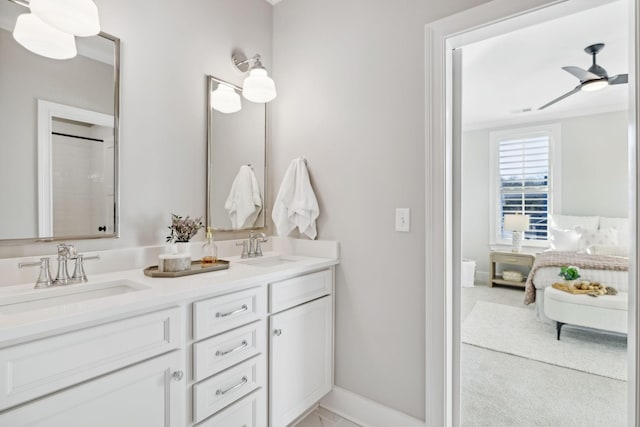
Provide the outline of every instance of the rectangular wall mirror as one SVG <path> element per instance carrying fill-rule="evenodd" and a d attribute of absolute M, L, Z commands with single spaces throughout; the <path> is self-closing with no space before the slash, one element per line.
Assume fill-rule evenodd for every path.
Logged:
<path fill-rule="evenodd" d="M 267 126 L 267 104 L 259 104 L 242 99 L 241 110 L 233 113 L 222 113 L 212 107 L 211 94 L 222 84 L 232 88 L 237 94 L 241 94 L 242 88 L 208 75 L 208 94 L 207 98 L 208 120 L 208 141 L 207 208 L 207 225 L 218 231 L 256 230 L 265 228 L 266 162 Z"/>
<path fill-rule="evenodd" d="M 65 60 L 50 59 L 31 52 L 16 42 L 12 35 L 18 15 L 30 12 L 27 7 L 7 0 L 0 0 L 0 115 L 0 219 L 0 244 L 11 244 L 54 240 L 114 237 L 118 236 L 118 120 L 119 98 L 119 39 L 104 33 L 94 37 L 76 38 L 78 56 Z"/>

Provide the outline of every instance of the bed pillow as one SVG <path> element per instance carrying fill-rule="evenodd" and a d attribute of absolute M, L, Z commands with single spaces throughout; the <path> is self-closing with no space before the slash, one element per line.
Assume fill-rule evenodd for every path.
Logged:
<path fill-rule="evenodd" d="M 580 227 L 576 227 L 576 230 L 580 237 L 579 250 L 581 252 L 586 252 L 588 247 L 595 246 L 618 246 L 618 235 L 617 230 L 612 228 L 597 230 L 591 230 Z"/>
<path fill-rule="evenodd" d="M 576 230 L 572 229 L 562 229 L 554 227 L 550 227 L 549 232 L 550 250 L 557 251 L 562 251 L 577 252 L 580 247 L 580 236 Z"/>
<path fill-rule="evenodd" d="M 601 217 L 600 220 L 600 228 L 603 229 L 612 228 L 618 230 L 618 245 L 629 248 L 630 242 L 630 224 L 628 218 L 623 218 Z"/>
<path fill-rule="evenodd" d="M 560 229 L 572 229 L 576 227 L 580 227 L 584 229 L 595 230 L 599 228 L 600 217 L 596 216 L 572 216 L 566 215 L 554 214 L 550 216 L 550 226 Z"/>
<path fill-rule="evenodd" d="M 615 256 L 620 257 L 629 257 L 629 248 L 621 245 L 617 246 L 598 245 L 594 245 L 587 248 L 587 253 L 595 255 Z"/>

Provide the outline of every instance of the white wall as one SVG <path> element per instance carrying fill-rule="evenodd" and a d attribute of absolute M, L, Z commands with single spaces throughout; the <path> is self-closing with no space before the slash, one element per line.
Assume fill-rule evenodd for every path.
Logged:
<path fill-rule="evenodd" d="M 270 69 L 272 52 L 272 6 L 263 0 L 193 0 L 187 3 L 165 0 L 150 2 L 122 0 L 97 0 L 103 30 L 120 38 L 122 42 L 121 69 L 121 160 L 120 164 L 121 192 L 121 239 L 75 241 L 80 251 L 163 243 L 171 213 L 205 217 L 206 151 L 206 75 L 210 74 L 240 85 L 244 76 L 235 70 L 230 58 L 233 48 L 241 48 L 247 55 L 262 54 L 264 66 Z M 0 246 L 0 257 L 55 253 L 54 244 Z"/>
<path fill-rule="evenodd" d="M 590 215 L 616 217 L 628 217 L 628 159 L 627 134 L 628 112 L 622 111 L 609 113 L 562 119 L 555 122 L 561 124 L 561 175 L 562 213 L 569 215 Z M 477 271 L 485 272 L 489 271 L 489 223 L 490 203 L 489 196 L 490 174 L 489 166 L 490 156 L 489 133 L 496 128 L 464 132 L 462 156 L 463 165 L 462 188 L 462 243 L 463 257 L 475 260 L 477 264 Z"/>
<path fill-rule="evenodd" d="M 337 268 L 336 347 L 336 385 L 418 418 L 425 418 L 425 282 L 424 259 L 425 168 L 424 27 L 426 23 L 484 2 L 479 0 L 438 1 L 434 0 L 378 1 L 352 0 L 285 0 L 274 7 L 274 74 L 280 95 L 274 102 L 273 142 L 270 154 L 270 180 L 279 184 L 291 159 L 305 155 L 321 209 L 318 225 L 319 238 L 341 240 L 341 265 Z M 411 207 L 411 233 L 394 232 L 395 207 Z M 272 201 L 278 187 L 272 187 L 270 192 Z"/>

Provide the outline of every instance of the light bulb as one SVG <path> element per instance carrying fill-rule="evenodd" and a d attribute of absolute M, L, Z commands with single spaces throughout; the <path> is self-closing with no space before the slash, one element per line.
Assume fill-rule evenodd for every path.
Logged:
<path fill-rule="evenodd" d="M 76 56 L 77 52 L 74 36 L 60 31 L 48 25 L 32 14 L 23 14 L 18 16 L 13 33 L 14 39 L 21 45 L 30 51 L 42 56 L 59 60 L 72 58 Z"/>
<path fill-rule="evenodd" d="M 222 83 L 219 83 L 217 89 L 212 92 L 211 97 L 211 107 L 216 110 L 222 113 L 234 113 L 241 110 L 241 102 L 240 97 L 236 91 L 232 87 Z"/>
<path fill-rule="evenodd" d="M 91 0 L 30 0 L 29 5 L 32 12 L 49 25 L 61 31 L 78 36 L 90 36 L 97 35 L 100 31 L 100 26 L 97 5 Z"/>
<path fill-rule="evenodd" d="M 250 70 L 249 75 L 244 81 L 243 86 L 243 95 L 247 100 L 258 103 L 264 103 L 269 102 L 274 99 L 277 95 L 274 81 L 270 78 L 264 68 L 254 68 Z"/>

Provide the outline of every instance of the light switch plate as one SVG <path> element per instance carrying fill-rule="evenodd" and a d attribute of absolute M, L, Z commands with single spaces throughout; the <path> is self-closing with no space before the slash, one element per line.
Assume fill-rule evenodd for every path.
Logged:
<path fill-rule="evenodd" d="M 396 208 L 396 219 L 395 230 L 402 232 L 410 232 L 410 208 Z"/>

